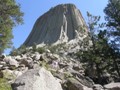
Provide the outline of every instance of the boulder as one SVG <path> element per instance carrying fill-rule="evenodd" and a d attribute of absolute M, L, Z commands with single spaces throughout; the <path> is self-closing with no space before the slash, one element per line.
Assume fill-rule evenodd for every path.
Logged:
<path fill-rule="evenodd" d="M 29 70 L 22 75 L 23 76 L 18 77 L 15 81 L 11 86 L 12 86 L 12 90 L 62 90 L 62 88 L 59 82 L 57 82 L 59 81 L 54 78 L 56 77 L 53 77 L 53 76 L 50 72 L 43 68 L 38 68 L 40 69 L 33 69 Z"/>
<path fill-rule="evenodd" d="M 18 67 L 18 62 L 10 56 L 9 57 L 5 57 L 4 60 L 6 63 L 12 66 Z"/>
<path fill-rule="evenodd" d="M 4 65 L 0 65 L 0 70 L 3 66 Z"/>
<path fill-rule="evenodd" d="M 13 71 L 8 69 L 6 69 L 2 71 L 4 76 L 4 78 L 5 78 L 10 81 L 13 81 L 16 77 L 13 73 Z"/>
<path fill-rule="evenodd" d="M 24 57 L 20 62 L 20 64 L 22 64 L 26 66 L 27 67 L 29 67 L 31 62 L 32 64 L 33 62 L 32 58 L 28 57 L 25 59 Z"/>
<path fill-rule="evenodd" d="M 100 84 L 96 84 L 93 86 L 93 90 L 104 90 L 102 86 Z"/>
<path fill-rule="evenodd" d="M 83 85 L 83 90 L 92 90 L 94 89 L 84 86 Z"/>
<path fill-rule="evenodd" d="M 79 66 L 81 65 L 75 64 L 74 63 L 73 68 L 74 70 L 78 71 L 82 69 L 83 68 Z"/>
<path fill-rule="evenodd" d="M 104 88 L 108 90 L 120 90 L 120 82 L 118 83 L 111 83 L 104 85 Z"/>
<path fill-rule="evenodd" d="M 73 70 L 69 71 L 80 83 L 90 88 L 93 87 L 94 83 L 95 82 L 91 81 L 93 80 L 88 77 L 86 77 L 82 75 L 78 72 Z"/>
<path fill-rule="evenodd" d="M 29 61 L 25 59 L 22 59 L 20 63 L 21 66 L 21 64 L 27 66 L 29 65 Z"/>
<path fill-rule="evenodd" d="M 18 55 L 14 57 L 16 58 L 15 59 L 18 61 L 19 61 L 23 58 L 19 55 Z"/>
<path fill-rule="evenodd" d="M 6 62 L 4 61 L 0 61 L 0 65 L 6 65 Z"/>
<path fill-rule="evenodd" d="M 73 78 L 69 78 L 66 84 L 67 84 L 67 86 L 68 90 L 83 90 L 83 87 L 81 83 L 77 80 Z"/>
<path fill-rule="evenodd" d="M 38 60 L 36 61 L 40 60 L 41 55 L 40 54 L 36 52 L 34 56 L 33 55 L 33 60 Z"/>

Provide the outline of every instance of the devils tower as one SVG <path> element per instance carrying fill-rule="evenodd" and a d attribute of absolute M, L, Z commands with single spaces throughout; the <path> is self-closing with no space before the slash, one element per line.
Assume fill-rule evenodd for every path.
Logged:
<path fill-rule="evenodd" d="M 86 34 L 88 33 L 86 25 L 82 16 L 80 12 L 76 7 L 75 5 L 71 4 L 61 4 L 57 6 L 53 8 L 52 8 L 47 12 L 38 18 L 34 25 L 34 26 L 30 34 L 24 43 L 25 46 L 32 46 L 34 43 L 39 44 L 51 44 L 58 43 L 56 44 L 67 42 L 71 42 L 69 41 L 73 40 L 77 38 L 78 39 L 84 38 L 84 35 L 88 35 Z"/>

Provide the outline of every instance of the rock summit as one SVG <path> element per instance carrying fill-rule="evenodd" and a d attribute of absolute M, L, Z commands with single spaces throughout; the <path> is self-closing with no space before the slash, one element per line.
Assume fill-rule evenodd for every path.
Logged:
<path fill-rule="evenodd" d="M 61 4 L 57 6 L 53 8 L 52 8 L 47 12 L 38 18 L 34 25 L 34 26 L 30 34 L 24 43 L 25 46 L 31 46 L 35 44 L 57 44 L 70 42 L 71 40 L 78 39 L 82 39 L 88 36 L 88 32 L 87 27 L 83 18 L 80 11 L 77 9 L 75 5 L 71 4 Z"/>

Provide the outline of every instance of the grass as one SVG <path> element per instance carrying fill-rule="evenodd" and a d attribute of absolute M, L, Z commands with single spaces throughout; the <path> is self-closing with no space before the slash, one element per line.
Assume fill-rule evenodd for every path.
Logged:
<path fill-rule="evenodd" d="M 0 90 L 12 90 L 11 86 L 5 78 L 0 78 Z"/>

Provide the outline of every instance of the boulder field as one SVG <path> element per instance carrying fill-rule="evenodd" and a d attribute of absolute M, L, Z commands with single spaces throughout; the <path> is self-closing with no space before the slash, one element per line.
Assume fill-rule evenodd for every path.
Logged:
<path fill-rule="evenodd" d="M 51 53 L 51 51 L 47 49 L 46 51 L 41 54 L 38 52 L 34 52 L 30 50 L 30 51 L 24 54 L 22 54 L 14 56 L 5 56 L 5 55 L 0 58 L 0 78 L 4 78 L 3 77 L 7 79 L 9 84 L 11 84 L 12 88 L 12 90 L 120 90 L 120 83 L 115 83 L 113 82 L 107 85 L 101 86 L 103 85 L 97 84 L 95 84 L 92 79 L 85 75 L 84 63 L 80 63 L 75 57 L 70 57 L 69 54 L 64 56 L 65 52 L 62 54 Z"/>

